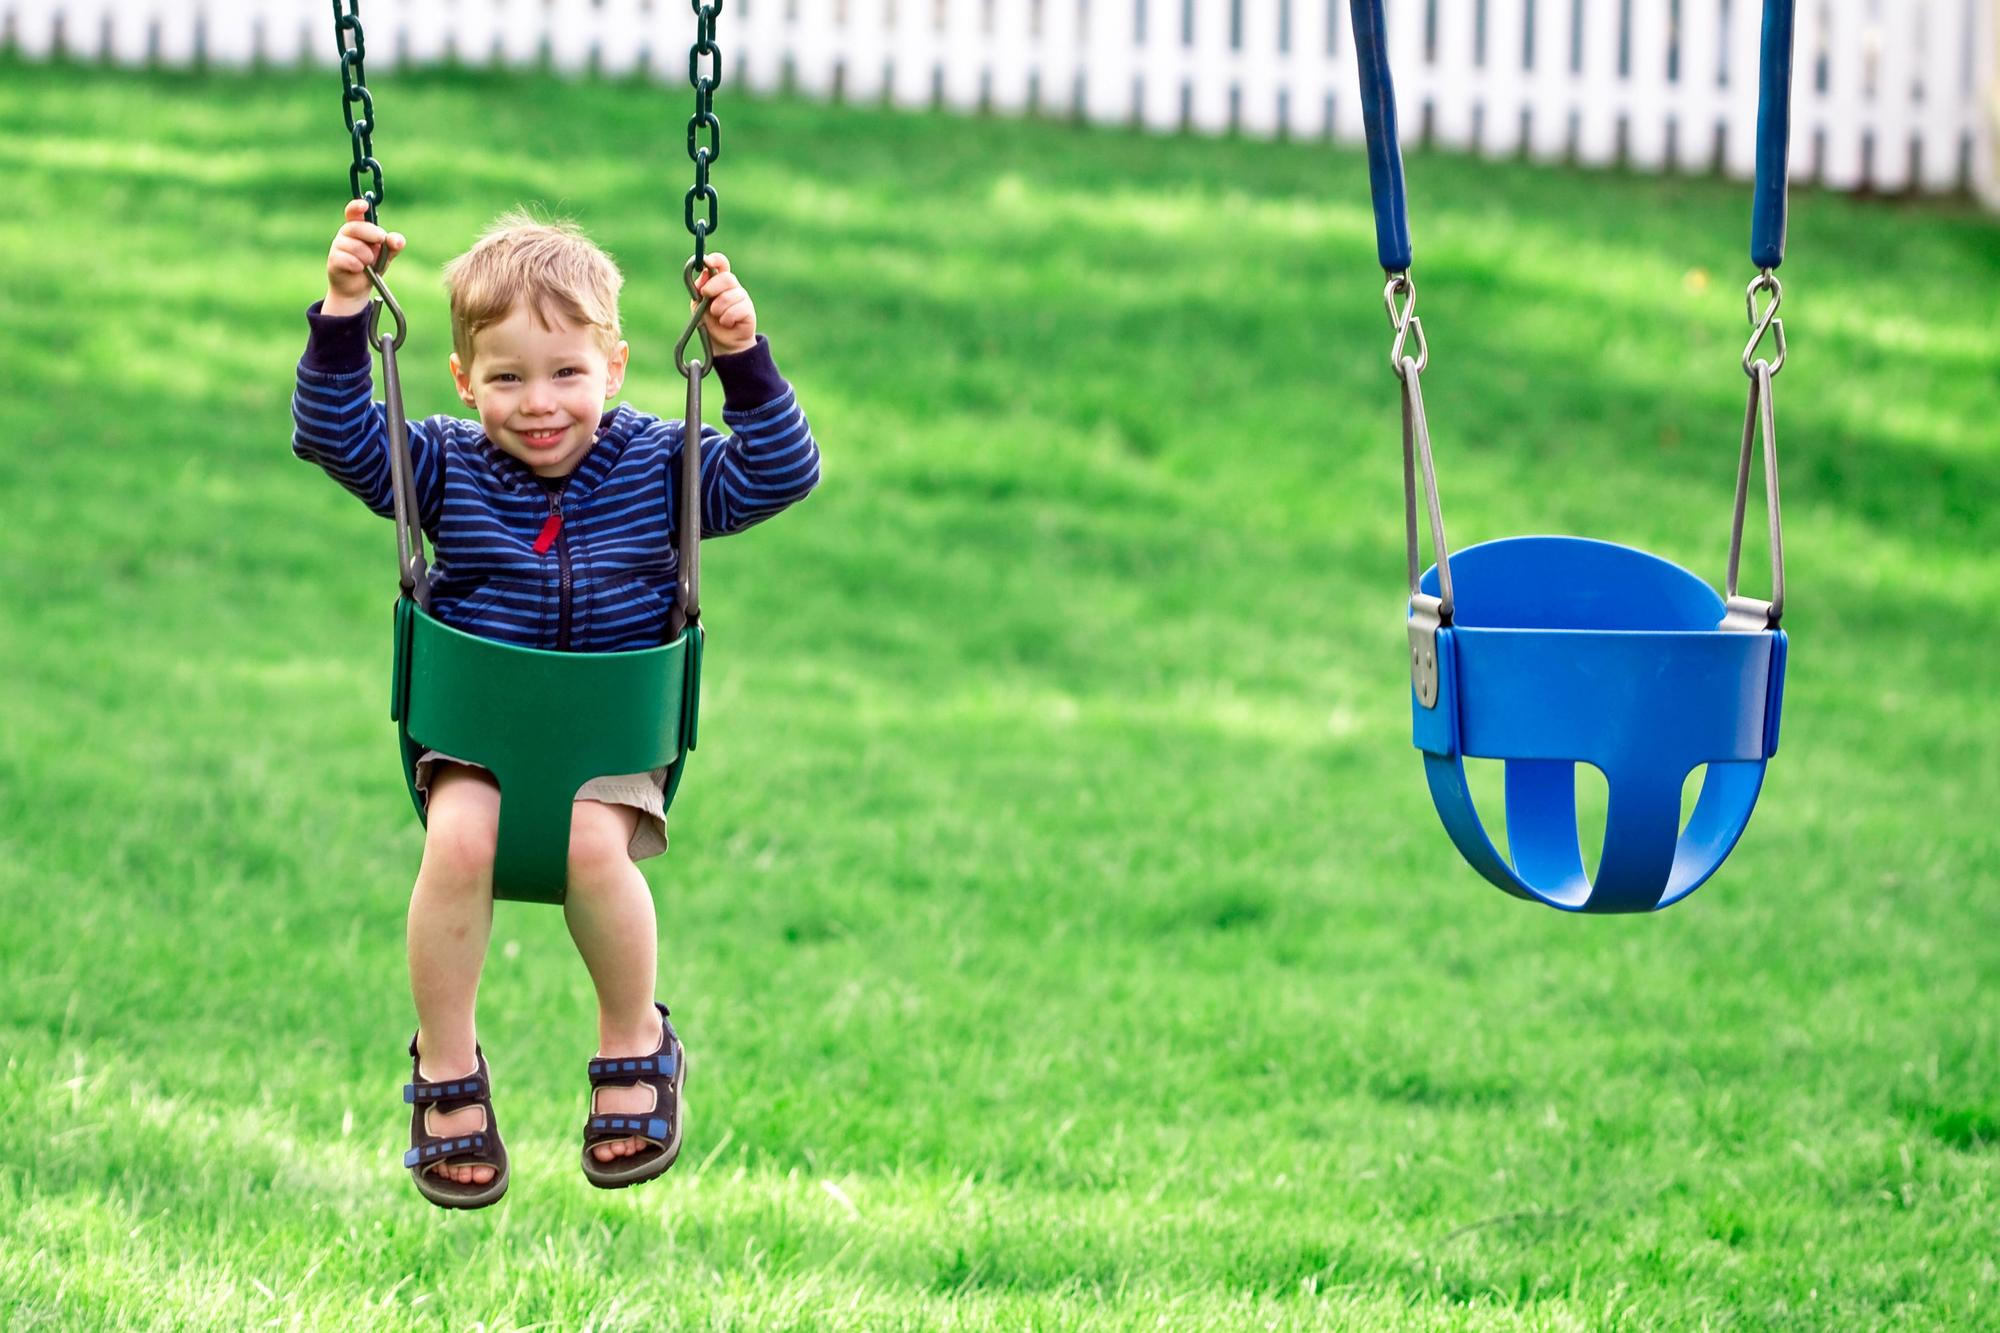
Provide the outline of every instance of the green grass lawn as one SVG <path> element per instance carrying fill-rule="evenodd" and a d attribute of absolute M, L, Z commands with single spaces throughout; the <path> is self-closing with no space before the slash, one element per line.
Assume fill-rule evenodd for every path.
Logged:
<path fill-rule="evenodd" d="M 702 740 L 658 862 L 665 991 L 691 1052 L 689 1143 L 673 1175 L 641 1191 L 597 1193 L 574 1166 L 595 1024 L 589 984 L 553 910 L 502 906 L 480 1014 L 517 1176 L 500 1208 L 447 1216 L 405 1179 L 403 908 L 420 849 L 386 719 L 393 532 L 288 451 L 290 378 L 347 184 L 333 75 L 189 78 L 0 65 L 0 369 L 7 417 L 0 507 L 0 1327 L 13 1328 L 2000 1328 L 2000 703 L 2000 225 L 1959 205 L 1795 197 L 1786 308 L 1793 360 L 1778 383 L 1793 641 L 1784 743 L 1749 835 L 1713 884 L 1658 918 L 1576 919 L 1506 899 L 1458 861 L 1428 807 L 1406 705 L 1399 444 L 1362 157 L 1321 146 L 1210 142 L 723 97 L 722 235 L 826 450 L 819 495 L 703 558 L 710 642 Z M 1412 155 L 1409 175 L 1431 367 L 1426 386 L 1453 540 L 1569 530 L 1646 546 L 1720 581 L 1742 404 L 1748 188 Z M 681 91 L 430 72 L 377 78 L 387 220 L 412 239 L 397 285 L 416 327 L 406 369 L 412 412 L 453 410 L 439 267 L 504 207 L 535 200 L 570 210 L 625 263 L 634 403 L 674 412 L 686 99 Z"/>

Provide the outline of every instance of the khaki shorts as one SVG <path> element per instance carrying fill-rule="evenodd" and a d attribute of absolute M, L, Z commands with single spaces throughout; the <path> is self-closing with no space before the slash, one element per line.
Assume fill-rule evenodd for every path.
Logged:
<path fill-rule="evenodd" d="M 590 780 L 578 790 L 576 798 L 632 808 L 640 814 L 627 852 L 635 862 L 663 854 L 668 847 L 665 817 L 665 781 L 671 769 L 663 767 L 650 772 L 601 777 Z M 484 772 L 481 766 L 432 750 L 425 750 L 416 764 L 415 785 L 427 802 L 430 784 L 437 763 L 453 763 Z"/>

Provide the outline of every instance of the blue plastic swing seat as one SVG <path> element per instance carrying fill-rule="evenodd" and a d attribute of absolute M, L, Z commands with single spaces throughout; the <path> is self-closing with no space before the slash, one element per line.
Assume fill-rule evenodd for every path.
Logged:
<path fill-rule="evenodd" d="M 1464 859 L 1501 890 L 1567 911 L 1603 913 L 1656 911 L 1690 894 L 1715 872 L 1746 829 L 1777 742 L 1786 652 L 1783 631 L 1719 631 L 1725 602 L 1697 576 L 1647 552 L 1585 538 L 1537 536 L 1486 542 L 1451 555 L 1455 622 L 1437 633 L 1439 688 L 1435 707 L 1425 708 L 1412 690 L 1414 734 L 1437 810 Z M 1594 880 L 1584 868 L 1576 812 L 1574 766 L 1579 762 L 1601 770 L 1609 792 L 1603 849 Z M 1463 762 L 1467 756 L 1505 760 L 1506 858 L 1494 847 L 1473 804 Z M 1681 793 L 1689 772 L 1707 764 L 1698 800 L 1684 831 L 1680 826 Z M 1423 592 L 1439 594 L 1435 566 L 1422 579 Z"/>

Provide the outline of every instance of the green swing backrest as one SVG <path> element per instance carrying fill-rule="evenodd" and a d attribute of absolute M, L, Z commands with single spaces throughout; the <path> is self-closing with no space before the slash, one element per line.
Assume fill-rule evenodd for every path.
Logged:
<path fill-rule="evenodd" d="M 495 898 L 558 903 L 564 900 L 572 807 L 577 790 L 592 778 L 671 767 L 666 794 L 671 803 L 685 755 L 695 745 L 702 633 L 698 623 L 659 648 L 617 653 L 567 653 L 524 648 L 482 638 L 445 626 L 405 596 L 396 605 L 392 715 L 399 724 L 406 778 L 421 818 L 425 806 L 414 785 L 415 761 L 427 747 L 480 765 L 493 772 L 502 792 L 493 881 Z"/>

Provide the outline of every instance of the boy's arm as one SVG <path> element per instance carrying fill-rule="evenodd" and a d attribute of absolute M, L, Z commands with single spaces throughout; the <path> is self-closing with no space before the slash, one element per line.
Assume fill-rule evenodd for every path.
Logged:
<path fill-rule="evenodd" d="M 328 315 L 318 302 L 307 311 L 311 332 L 298 368 L 293 404 L 293 450 L 298 457 L 317 464 L 379 516 L 394 517 L 385 408 L 372 401 L 372 360 L 367 339 L 368 314 Z M 411 421 L 409 431 L 420 523 L 427 532 L 435 532 L 443 495 L 441 440 L 429 423 Z"/>
<path fill-rule="evenodd" d="M 775 514 L 804 497 L 819 483 L 820 453 L 794 392 L 775 366 L 767 340 L 759 335 L 754 345 L 742 351 L 716 355 L 715 368 L 725 392 L 723 417 L 733 433 L 726 437 L 712 427 L 702 426 L 702 535 L 719 536 L 739 531 Z"/>

